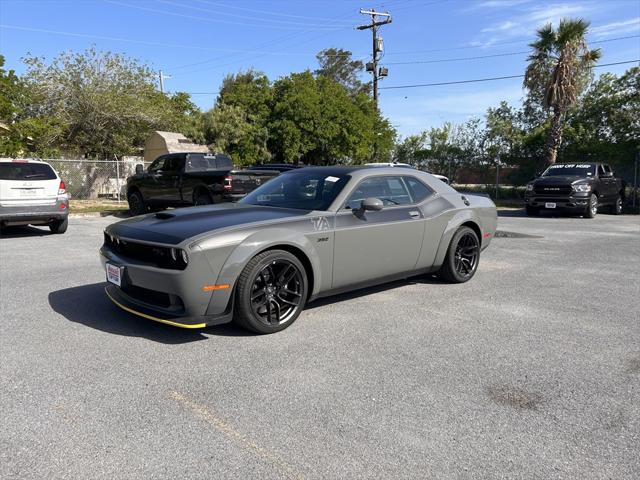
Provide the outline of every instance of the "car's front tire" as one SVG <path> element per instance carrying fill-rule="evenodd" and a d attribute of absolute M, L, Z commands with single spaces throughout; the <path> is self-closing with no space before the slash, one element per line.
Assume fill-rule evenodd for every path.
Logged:
<path fill-rule="evenodd" d="M 597 215 L 598 207 L 598 198 L 596 194 L 591 194 L 590 198 L 589 199 L 589 203 L 584 212 L 583 217 L 586 218 L 593 218 Z"/>
<path fill-rule="evenodd" d="M 50 231 L 55 234 L 62 234 L 66 232 L 68 227 L 68 217 L 63 220 L 60 220 L 52 221 L 49 226 Z"/>
<path fill-rule="evenodd" d="M 147 212 L 147 207 L 145 203 L 141 193 L 137 191 L 129 193 L 128 200 L 130 213 L 132 216 L 136 216 L 141 215 Z"/>
<path fill-rule="evenodd" d="M 237 324 L 256 333 L 264 334 L 278 332 L 290 326 L 300 314 L 306 304 L 308 284 L 305 268 L 295 255 L 283 250 L 270 250 L 257 255 L 249 261 L 243 270 L 238 280 L 236 291 L 236 301 L 234 319 Z"/>
<path fill-rule="evenodd" d="M 480 258 L 480 242 L 478 236 L 474 230 L 468 227 L 460 227 L 455 233 L 451 241 L 443 264 L 438 273 L 439 276 L 446 281 L 453 283 L 463 283 L 468 281 L 474 276 L 477 270 Z"/>

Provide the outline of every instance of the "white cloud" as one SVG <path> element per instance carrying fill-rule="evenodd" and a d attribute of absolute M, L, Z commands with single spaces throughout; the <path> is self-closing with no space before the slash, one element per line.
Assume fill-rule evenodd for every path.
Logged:
<path fill-rule="evenodd" d="M 496 43 L 507 41 L 525 35 L 533 35 L 536 29 L 547 23 L 551 23 L 557 25 L 562 18 L 580 16 L 584 16 L 589 13 L 593 12 L 596 7 L 594 3 L 558 3 L 546 5 L 527 5 L 522 8 L 517 9 L 519 12 L 507 18 L 489 25 L 481 30 L 480 36 L 473 42 L 486 48 Z"/>
<path fill-rule="evenodd" d="M 462 88 L 454 88 L 446 90 L 444 94 L 441 89 L 431 89 L 427 92 L 410 92 L 405 96 L 401 95 L 393 96 L 385 93 L 381 98 L 381 107 L 384 113 L 403 136 L 418 133 L 428 128 L 442 125 L 446 120 L 455 123 L 462 123 L 473 117 L 483 117 L 489 107 L 497 107 L 502 100 L 514 105 L 519 105 L 520 101 L 524 94 L 518 80 L 508 84 L 497 85 L 493 88 L 485 88 L 472 92 L 466 91 Z"/>
<path fill-rule="evenodd" d="M 509 31 L 515 28 L 520 26 L 520 24 L 512 21 L 506 21 L 504 22 L 499 24 L 495 26 L 485 28 L 481 30 L 481 31 L 485 33 L 488 32 L 500 32 Z"/>
<path fill-rule="evenodd" d="M 507 8 L 523 4 L 528 3 L 532 0 L 487 0 L 477 4 L 477 8 Z"/>
<path fill-rule="evenodd" d="M 621 34 L 640 31 L 640 17 L 636 17 L 625 21 L 620 21 L 614 22 L 590 29 L 590 32 L 597 37 L 605 37 L 614 34 L 619 35 Z"/>

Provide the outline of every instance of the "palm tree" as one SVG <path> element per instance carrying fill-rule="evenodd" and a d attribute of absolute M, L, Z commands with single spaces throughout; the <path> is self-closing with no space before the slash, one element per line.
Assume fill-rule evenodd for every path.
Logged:
<path fill-rule="evenodd" d="M 525 73 L 524 86 L 532 97 L 541 103 L 544 108 L 552 111 L 551 124 L 546 143 L 547 156 L 546 160 L 549 165 L 556 163 L 558 149 L 561 143 L 564 117 L 569 108 L 575 104 L 580 94 L 586 86 L 591 76 L 591 69 L 602 55 L 599 49 L 589 50 L 585 37 L 590 23 L 582 19 L 573 20 L 563 19 L 555 31 L 550 23 L 537 31 L 538 39 L 529 46 L 534 50 L 528 58 L 529 64 Z"/>

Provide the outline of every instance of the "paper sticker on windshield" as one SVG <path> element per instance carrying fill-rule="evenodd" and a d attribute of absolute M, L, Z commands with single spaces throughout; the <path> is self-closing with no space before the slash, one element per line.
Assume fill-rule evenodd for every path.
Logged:
<path fill-rule="evenodd" d="M 325 178 L 326 183 L 327 182 L 335 182 L 339 181 L 339 177 L 329 176 Z"/>

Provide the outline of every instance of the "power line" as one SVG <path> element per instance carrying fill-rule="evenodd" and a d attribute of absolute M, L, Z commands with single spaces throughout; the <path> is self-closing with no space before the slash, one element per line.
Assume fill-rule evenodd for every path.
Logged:
<path fill-rule="evenodd" d="M 389 65 L 399 65 L 420 64 L 437 63 L 452 62 L 470 60 L 491 58 L 498 57 L 518 55 L 523 54 L 530 53 L 530 51 L 521 51 L 517 52 L 512 52 L 479 56 L 466 57 L 456 58 L 438 59 L 430 60 L 410 61 L 402 62 L 385 62 Z"/>
<path fill-rule="evenodd" d="M 442 82 L 423 84 L 419 84 L 395 86 L 379 87 L 381 89 L 400 89 L 448 85 L 472 83 L 493 81 L 507 79 L 522 78 L 525 76 L 521 74 L 519 75 L 513 75 L 475 79 Z M 635 60 L 633 60 L 596 65 L 595 68 L 635 63 L 640 62 L 640 58 Z M 220 92 L 183 92 L 192 95 L 218 95 Z"/>
<path fill-rule="evenodd" d="M 262 14 L 267 15 L 303 19 L 307 19 L 319 21 L 333 21 L 329 18 L 313 17 L 282 13 L 243 7 L 239 7 L 234 5 L 224 4 L 219 3 L 211 1 L 203 0 L 196 0 L 197 2 L 220 7 Z M 346 20 L 340 22 L 346 22 L 351 23 L 350 21 Z"/>
<path fill-rule="evenodd" d="M 527 54 L 531 52 L 531 49 L 526 51 L 510 52 L 478 56 L 464 57 L 455 58 L 433 59 L 399 62 L 385 62 L 389 65 L 399 65 L 418 64 L 439 63 L 460 61 L 480 59 Z M 589 44 L 597 44 L 627 39 L 640 37 L 640 35 L 632 35 L 630 36 L 618 37 L 609 39 L 589 42 Z"/>
<path fill-rule="evenodd" d="M 191 5 L 178 3 L 168 0 L 156 0 L 156 2 L 190 9 L 207 13 L 212 13 L 218 15 L 223 15 L 257 22 L 261 25 L 265 25 L 269 23 L 277 23 L 287 25 L 292 25 L 308 27 L 318 27 L 323 29 L 327 28 L 323 25 L 319 24 L 312 24 L 296 21 L 292 21 L 272 19 L 266 19 L 262 17 L 249 16 L 204 8 Z"/>
<path fill-rule="evenodd" d="M 208 22 L 245 26 L 260 28 L 269 28 L 287 30 L 295 30 L 308 29 L 308 27 L 302 26 L 295 27 L 291 26 L 276 26 L 263 23 L 257 24 L 210 18 L 173 12 L 145 7 L 138 5 L 128 4 L 113 0 L 102 0 L 105 2 L 111 4 L 133 9 L 166 15 Z M 335 30 L 347 27 L 327 28 L 318 27 L 317 30 Z"/>
<path fill-rule="evenodd" d="M 424 84 L 417 84 L 393 86 L 381 87 L 379 89 L 403 89 L 425 87 L 461 84 L 484 82 L 507 79 L 524 78 L 523 74 L 518 75 L 514 75 L 474 79 L 454 81 L 430 83 Z M 594 66 L 595 68 L 640 62 L 640 59 L 602 64 Z"/>

